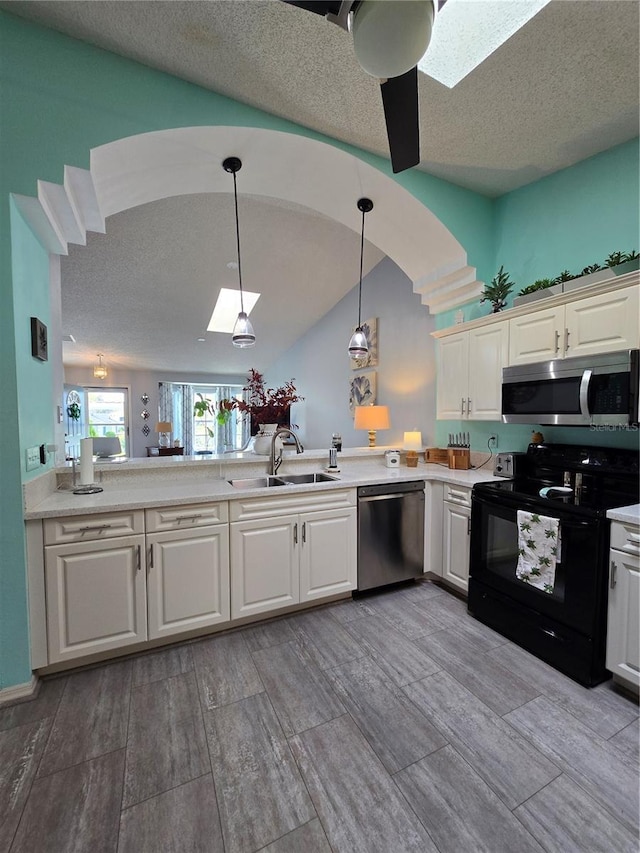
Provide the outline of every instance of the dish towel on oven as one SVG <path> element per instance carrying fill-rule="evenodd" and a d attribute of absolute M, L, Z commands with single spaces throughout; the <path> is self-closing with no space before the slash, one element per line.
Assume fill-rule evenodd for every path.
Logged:
<path fill-rule="evenodd" d="M 558 519 L 518 510 L 517 514 L 519 554 L 515 577 L 550 594 L 554 589 L 556 565 L 561 561 L 560 525 Z"/>

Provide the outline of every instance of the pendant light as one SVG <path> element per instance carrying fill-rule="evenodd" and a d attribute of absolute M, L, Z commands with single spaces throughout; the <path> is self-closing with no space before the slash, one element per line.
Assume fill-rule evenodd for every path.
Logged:
<path fill-rule="evenodd" d="M 102 363 L 103 353 L 97 353 L 99 361 L 93 368 L 93 377 L 102 380 L 106 378 L 107 374 L 107 367 Z"/>
<path fill-rule="evenodd" d="M 240 299 L 240 311 L 233 330 L 232 337 L 232 344 L 239 348 L 247 348 L 255 345 L 255 334 L 252 325 L 244 308 L 241 266 L 240 242 L 236 174 L 242 166 L 241 160 L 235 156 L 224 159 L 222 165 L 225 171 L 233 174 L 236 230 L 237 244 L 237 253 Z"/>
<path fill-rule="evenodd" d="M 355 359 L 367 357 L 369 351 L 367 339 L 361 324 L 361 308 L 363 261 L 364 239 L 364 226 L 365 214 L 369 212 L 373 209 L 373 202 L 367 198 L 362 198 L 358 200 L 357 205 L 362 214 L 360 259 L 360 270 L 358 304 L 358 324 L 349 342 L 348 351 L 350 358 Z"/>

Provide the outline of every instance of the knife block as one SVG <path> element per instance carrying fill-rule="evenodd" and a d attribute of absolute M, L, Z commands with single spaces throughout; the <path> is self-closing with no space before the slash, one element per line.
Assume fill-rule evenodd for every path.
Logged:
<path fill-rule="evenodd" d="M 448 465 L 450 469 L 467 470 L 471 468 L 470 455 L 470 450 L 467 448 L 448 448 Z"/>

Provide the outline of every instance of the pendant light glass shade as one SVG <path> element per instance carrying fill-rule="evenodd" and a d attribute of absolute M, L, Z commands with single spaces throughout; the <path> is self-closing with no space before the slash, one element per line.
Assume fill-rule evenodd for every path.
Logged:
<path fill-rule="evenodd" d="M 222 165 L 225 171 L 233 174 L 234 188 L 235 218 L 236 229 L 240 302 L 241 308 L 232 333 L 232 342 L 235 347 L 244 348 L 254 346 L 256 338 L 253 328 L 244 309 L 242 281 L 238 208 L 236 174 L 242 166 L 241 160 L 235 156 L 224 159 Z"/>
<path fill-rule="evenodd" d="M 362 327 L 361 314 L 362 281 L 363 269 L 364 231 L 364 224 L 365 214 L 369 212 L 373 209 L 373 202 L 367 198 L 362 198 L 358 200 L 357 205 L 362 214 L 361 236 L 360 259 L 360 270 L 358 300 L 358 324 L 349 342 L 348 351 L 350 358 L 355 359 L 365 358 L 368 354 L 369 350 L 367 339 Z"/>
<path fill-rule="evenodd" d="M 99 360 L 98 364 L 94 365 L 93 370 L 93 377 L 102 380 L 106 378 L 107 374 L 107 368 L 102 362 L 103 354 L 97 353 L 98 358 Z"/>
<path fill-rule="evenodd" d="M 241 348 L 252 347 L 255 343 L 255 334 L 251 323 L 248 318 L 247 314 L 242 310 L 238 315 L 232 334 L 232 341 L 234 346 Z"/>

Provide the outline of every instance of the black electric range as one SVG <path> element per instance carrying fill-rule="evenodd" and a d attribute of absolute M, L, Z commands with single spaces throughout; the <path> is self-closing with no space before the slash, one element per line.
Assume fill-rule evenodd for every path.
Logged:
<path fill-rule="evenodd" d="M 609 534 L 610 524 L 606 517 L 609 509 L 637 503 L 639 499 L 639 456 L 638 451 L 555 444 L 529 445 L 516 479 L 477 484 L 472 490 L 471 547 L 468 609 L 474 616 L 583 684 L 594 685 L 606 679 L 605 657 Z M 557 521 L 562 543 L 552 585 L 544 590 L 523 581 L 516 572 L 521 549 L 518 537 L 518 510 Z"/>

